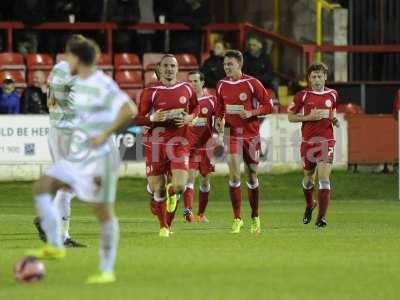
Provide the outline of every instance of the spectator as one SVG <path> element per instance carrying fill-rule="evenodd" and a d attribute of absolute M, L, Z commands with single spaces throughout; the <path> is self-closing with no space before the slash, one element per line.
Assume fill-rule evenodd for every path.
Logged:
<path fill-rule="evenodd" d="M 189 31 L 175 31 L 171 32 L 171 51 L 175 53 L 191 53 L 200 54 L 202 37 L 202 27 L 210 22 L 210 15 L 208 1 L 204 0 L 175 0 L 169 13 L 168 11 L 167 21 L 174 23 L 183 23 L 189 26 L 193 30 Z"/>
<path fill-rule="evenodd" d="M 48 113 L 47 104 L 46 102 L 47 98 L 47 87 L 45 81 L 45 75 L 43 71 L 36 71 L 33 75 L 32 85 L 25 89 L 22 95 L 21 100 L 21 113 L 26 114 L 44 114 Z"/>
<path fill-rule="evenodd" d="M 256 37 L 250 37 L 247 43 L 247 50 L 244 54 L 244 73 L 252 76 L 256 78 L 263 84 L 265 88 L 272 89 L 277 95 L 278 87 L 278 79 L 274 76 L 272 68 L 272 64 L 270 59 L 265 50 L 265 48 L 260 40 Z"/>
<path fill-rule="evenodd" d="M 226 44 L 221 40 L 215 42 L 213 49 L 210 54 L 210 57 L 206 60 L 201 68 L 202 73 L 205 75 L 205 87 L 210 88 L 215 88 L 218 81 L 225 77 L 225 73 L 223 65 L 224 53 L 226 49 Z"/>
<path fill-rule="evenodd" d="M 15 88 L 14 82 L 12 78 L 7 78 L 3 80 L 3 85 L 0 91 L 0 114 L 19 114 L 20 112 L 20 97 Z"/>
<path fill-rule="evenodd" d="M 123 25 L 131 25 L 137 23 L 140 19 L 140 13 L 138 0 L 116 0 L 112 1 L 108 1 L 107 12 L 107 20 L 112 22 L 116 22 Z M 114 40 L 114 50 L 116 53 L 127 52 L 139 52 L 138 45 L 132 41 L 137 41 L 137 35 L 136 31 L 120 29 L 115 31 Z"/>

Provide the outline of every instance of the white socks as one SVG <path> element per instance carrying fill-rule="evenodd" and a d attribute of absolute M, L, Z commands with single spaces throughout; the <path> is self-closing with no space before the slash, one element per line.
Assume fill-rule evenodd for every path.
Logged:
<path fill-rule="evenodd" d="M 119 226 L 118 219 L 114 217 L 110 220 L 101 224 L 101 230 L 100 253 L 100 270 L 104 272 L 112 272 L 114 268 L 119 238 Z"/>
<path fill-rule="evenodd" d="M 58 190 L 54 200 L 59 211 L 59 214 L 61 218 L 61 235 L 64 242 L 66 239 L 70 238 L 69 233 L 70 218 L 71 210 L 71 201 L 74 196 L 75 196 L 73 193 L 61 190 Z"/>
<path fill-rule="evenodd" d="M 41 221 L 41 225 L 46 234 L 47 240 L 48 243 L 56 247 L 63 247 L 63 242 L 61 238 L 60 229 L 60 219 L 59 214 L 54 202 L 52 200 L 52 196 L 49 194 L 41 194 L 34 197 L 36 205 Z"/>

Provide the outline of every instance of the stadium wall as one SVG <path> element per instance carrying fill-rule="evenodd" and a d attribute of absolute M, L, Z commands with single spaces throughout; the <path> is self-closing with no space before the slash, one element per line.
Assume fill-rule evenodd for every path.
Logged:
<path fill-rule="evenodd" d="M 0 181 L 26 181 L 35 180 L 44 173 L 51 161 L 47 143 L 47 137 L 49 130 L 48 116 L 29 115 L 13 116 L 0 116 Z M 264 118 L 260 130 L 262 145 L 260 168 L 260 173 L 273 172 L 284 172 L 301 169 L 301 163 L 299 151 L 301 140 L 300 125 L 295 123 L 288 123 L 286 114 L 276 114 Z M 145 165 L 143 159 L 143 150 L 141 140 L 141 131 L 139 127 L 130 126 L 116 136 L 116 142 L 119 147 L 123 160 L 120 170 L 120 177 L 145 177 Z M 339 114 L 340 128 L 335 129 L 337 143 L 335 151 L 335 168 L 347 168 L 348 154 L 348 137 L 347 122 L 342 114 Z M 216 174 L 227 174 L 228 169 L 222 155 L 216 162 Z"/>

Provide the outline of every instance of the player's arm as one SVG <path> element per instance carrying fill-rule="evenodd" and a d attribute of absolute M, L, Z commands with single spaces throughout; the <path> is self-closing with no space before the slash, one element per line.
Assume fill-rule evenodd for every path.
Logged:
<path fill-rule="evenodd" d="M 166 112 L 159 110 L 151 114 L 150 113 L 152 107 L 152 103 L 151 98 L 153 92 L 155 91 L 151 90 L 144 89 L 140 97 L 139 108 L 138 113 L 133 122 L 134 125 L 151 127 L 157 122 L 162 122 L 166 120 Z"/>
<path fill-rule="evenodd" d="M 252 80 L 251 83 L 253 85 L 254 91 L 254 98 L 258 100 L 259 105 L 257 108 L 250 110 L 243 110 L 240 115 L 242 119 L 246 119 L 251 117 L 260 116 L 272 113 L 273 109 L 273 101 L 271 96 L 263 86 L 258 80 Z"/>
<path fill-rule="evenodd" d="M 288 121 L 294 123 L 299 122 L 303 122 L 316 121 L 321 120 L 324 116 L 325 114 L 320 110 L 316 109 L 312 109 L 310 113 L 306 115 L 305 115 L 299 112 L 302 110 L 304 104 L 303 101 L 306 96 L 304 92 L 300 92 L 295 95 L 295 96 L 292 103 L 291 104 L 288 108 Z"/>
<path fill-rule="evenodd" d="M 218 134 L 219 140 L 221 141 L 223 140 L 225 123 L 224 119 L 225 113 L 225 107 L 222 95 L 221 94 L 221 82 L 217 84 L 217 89 L 215 105 L 215 128 Z"/>
<path fill-rule="evenodd" d="M 128 100 L 128 101 L 124 102 L 119 110 L 117 115 L 109 128 L 108 128 L 96 137 L 92 138 L 90 143 L 92 148 L 96 148 L 105 143 L 110 136 L 120 130 L 134 118 L 136 117 L 138 112 L 137 107 L 132 101 Z"/>

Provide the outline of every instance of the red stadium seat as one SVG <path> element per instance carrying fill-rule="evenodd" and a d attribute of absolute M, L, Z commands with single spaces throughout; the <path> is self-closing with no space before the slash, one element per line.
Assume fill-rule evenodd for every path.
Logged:
<path fill-rule="evenodd" d="M 337 108 L 337 112 L 340 113 L 344 113 L 346 116 L 347 117 L 351 115 L 360 114 L 364 113 L 363 112 L 362 108 L 359 105 L 351 103 L 347 103 L 349 104 L 339 104 Z"/>
<path fill-rule="evenodd" d="M 137 54 L 133 53 L 122 53 L 118 54 L 114 54 L 114 66 L 116 70 L 142 70 L 142 66 L 139 58 Z"/>
<path fill-rule="evenodd" d="M 25 71 L 26 69 L 25 63 L 22 55 L 17 53 L 10 53 L 6 52 L 4 53 L 0 53 L 0 70 L 18 70 Z"/>
<path fill-rule="evenodd" d="M 177 54 L 176 57 L 179 65 L 179 69 L 182 70 L 192 70 L 197 69 L 199 68 L 198 63 L 196 57 L 192 54 Z"/>
<path fill-rule="evenodd" d="M 28 71 L 27 76 L 27 81 L 28 85 L 31 85 L 33 80 L 33 75 L 36 71 L 40 71 L 44 72 L 45 76 L 45 79 L 47 83 L 47 79 L 51 71 L 52 70 L 35 70 L 33 71 Z"/>
<path fill-rule="evenodd" d="M 114 68 L 112 64 L 112 60 L 110 55 L 102 53 L 102 55 L 101 53 L 97 62 L 97 65 L 100 70 L 103 70 L 103 72 L 112 77 Z"/>
<path fill-rule="evenodd" d="M 122 89 L 129 88 L 129 89 L 134 88 L 142 88 L 143 86 L 142 72 L 140 71 L 125 70 L 123 71 L 120 70 L 115 72 L 115 79 L 118 84 Z"/>
<path fill-rule="evenodd" d="M 27 54 L 26 57 L 27 67 L 28 71 L 31 70 L 51 70 L 53 66 L 53 61 L 49 54 Z"/>
<path fill-rule="evenodd" d="M 11 70 L 7 71 L 0 71 L 0 82 L 2 83 L 4 80 L 9 78 L 14 80 L 16 88 L 22 88 L 27 86 L 25 80 L 25 73 L 24 71 L 16 70 Z"/>
<path fill-rule="evenodd" d="M 154 70 L 156 66 L 156 64 L 160 62 L 161 58 L 165 55 L 162 53 L 145 53 L 143 56 L 143 68 L 146 70 Z"/>
<path fill-rule="evenodd" d="M 146 87 L 158 81 L 158 80 L 154 71 L 146 71 L 144 74 L 144 83 Z"/>

